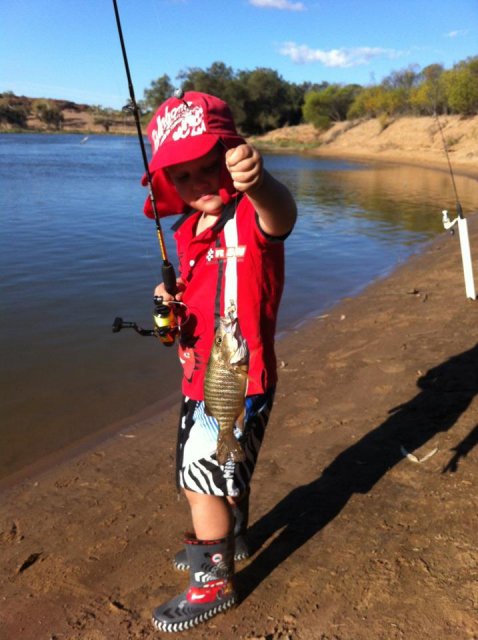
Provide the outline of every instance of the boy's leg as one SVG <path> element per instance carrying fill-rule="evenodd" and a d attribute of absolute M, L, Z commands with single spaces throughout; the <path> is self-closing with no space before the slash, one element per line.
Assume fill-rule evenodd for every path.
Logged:
<path fill-rule="evenodd" d="M 229 498 L 248 497 L 249 484 L 257 458 L 273 400 L 274 390 L 270 389 L 267 393 L 246 398 L 246 424 L 240 440 L 247 458 L 243 463 L 227 462 L 223 467 L 218 463 L 215 455 L 218 430 L 217 422 L 206 414 L 203 403 L 184 399 L 179 426 L 177 463 L 178 485 L 184 490 L 191 509 L 194 531 L 194 535 L 186 537 L 186 563 L 190 570 L 189 587 L 182 593 L 156 608 L 153 613 L 153 622 L 158 630 L 175 632 L 188 629 L 231 607 L 236 601 L 233 578 L 234 574 L 234 520 Z M 246 529 L 245 517 L 241 528 Z"/>
<path fill-rule="evenodd" d="M 178 437 L 177 471 L 178 475 L 178 486 L 195 494 L 213 494 L 218 497 L 226 496 L 231 507 L 234 520 L 235 560 L 240 561 L 249 557 L 249 550 L 247 540 L 247 533 L 249 510 L 250 482 L 273 403 L 274 389 L 270 389 L 264 394 L 248 397 L 246 401 L 246 412 L 244 430 L 240 440 L 246 454 L 246 461 L 232 466 L 234 470 L 219 466 L 214 456 L 217 440 L 217 424 L 205 414 L 203 404 L 185 399 L 181 413 Z M 179 570 L 189 570 L 189 565 L 186 550 L 182 549 L 175 554 L 173 564 Z M 204 436 L 209 438 L 209 451 L 204 454 L 199 450 L 204 441 Z M 201 437 L 196 436 L 199 430 Z"/>
<path fill-rule="evenodd" d="M 234 559 L 236 562 L 249 558 L 249 549 L 246 535 L 247 533 L 249 510 L 249 497 L 250 493 L 249 489 L 237 498 L 226 497 L 228 504 L 232 513 L 232 520 L 234 540 Z M 190 570 L 185 547 L 175 554 L 173 563 L 176 569 L 183 571 Z M 196 497 L 198 494 L 186 490 L 186 494 L 191 493 Z M 214 495 L 209 497 L 216 498 Z"/>
<path fill-rule="evenodd" d="M 205 494 L 201 494 L 185 489 L 184 491 L 190 507 L 194 532 L 198 540 L 213 540 L 227 537 L 233 528 L 233 520 L 230 506 L 227 500 L 223 497 Z"/>

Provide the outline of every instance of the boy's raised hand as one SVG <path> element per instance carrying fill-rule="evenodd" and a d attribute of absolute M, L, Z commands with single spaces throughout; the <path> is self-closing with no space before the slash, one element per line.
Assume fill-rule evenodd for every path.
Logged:
<path fill-rule="evenodd" d="M 263 176 L 263 163 L 261 154 L 252 146 L 246 143 L 228 150 L 225 157 L 226 161 L 226 165 L 234 183 L 234 187 L 240 192 L 247 193 L 251 193 L 262 184 Z"/>

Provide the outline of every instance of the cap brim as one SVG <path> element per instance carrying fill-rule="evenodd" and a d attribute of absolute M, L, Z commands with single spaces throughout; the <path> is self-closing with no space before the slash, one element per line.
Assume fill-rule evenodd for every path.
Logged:
<path fill-rule="evenodd" d="M 218 142 L 219 136 L 212 134 L 202 134 L 195 139 L 191 137 L 185 139 L 163 144 L 153 157 L 149 165 L 150 172 L 153 172 L 159 169 L 194 160 L 210 152 Z"/>

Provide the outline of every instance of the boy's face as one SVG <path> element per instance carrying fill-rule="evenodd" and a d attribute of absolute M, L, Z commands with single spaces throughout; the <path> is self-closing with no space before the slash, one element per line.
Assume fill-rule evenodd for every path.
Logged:
<path fill-rule="evenodd" d="M 187 162 L 177 164 L 166 168 L 168 174 L 181 198 L 191 207 L 209 214 L 219 214 L 223 207 L 223 202 L 219 195 L 221 166 L 223 159 L 222 151 L 216 147 L 207 154 L 197 159 Z"/>

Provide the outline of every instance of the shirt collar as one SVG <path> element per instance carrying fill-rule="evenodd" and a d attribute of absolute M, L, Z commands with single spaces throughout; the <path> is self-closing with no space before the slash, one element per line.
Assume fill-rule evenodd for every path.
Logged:
<path fill-rule="evenodd" d="M 226 204 L 217 220 L 211 228 L 215 231 L 219 231 L 223 229 L 226 223 L 235 216 L 238 205 L 244 194 L 240 194 L 232 199 Z M 201 213 L 199 211 L 193 210 L 181 216 L 174 224 L 171 228 L 173 231 L 177 231 L 184 223 L 192 217 Z"/>

